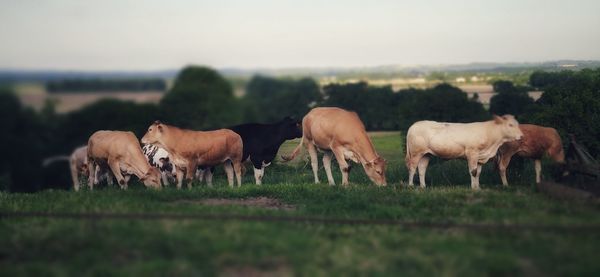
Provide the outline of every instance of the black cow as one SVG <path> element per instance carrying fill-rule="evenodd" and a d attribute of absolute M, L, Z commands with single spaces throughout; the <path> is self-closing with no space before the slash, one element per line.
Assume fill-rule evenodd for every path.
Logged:
<path fill-rule="evenodd" d="M 286 117 L 279 122 L 271 124 L 250 123 L 233 126 L 229 128 L 241 136 L 243 143 L 243 156 L 242 161 L 251 161 L 254 167 L 254 172 L 256 184 L 261 184 L 265 167 L 269 166 L 274 159 L 282 143 L 288 140 L 302 137 L 301 122 L 288 117 Z M 207 170 L 200 168 L 196 175 L 201 181 L 203 176 L 206 175 L 207 182 L 212 183 L 212 172 L 214 172 L 214 168 Z"/>

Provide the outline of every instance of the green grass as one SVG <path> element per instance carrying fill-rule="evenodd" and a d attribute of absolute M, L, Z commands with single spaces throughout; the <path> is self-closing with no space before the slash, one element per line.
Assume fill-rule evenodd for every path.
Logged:
<path fill-rule="evenodd" d="M 38 218 L 6 218 L 0 218 L 0 276 L 41 275 L 247 275 L 253 274 L 327 276 L 334 275 L 527 275 L 598 275 L 597 250 L 600 245 L 600 233 L 593 231 L 530 229 L 411 228 L 401 225 L 350 225 L 298 222 L 272 222 L 224 220 L 166 220 L 115 219 L 93 220 Z M 388 178 L 390 186 L 382 188 L 372 186 L 358 165 L 352 170 L 350 179 L 352 183 L 349 188 L 333 187 L 323 184 L 311 184 L 312 172 L 302 159 L 291 166 L 275 164 L 267 169 L 264 186 L 252 185 L 252 174 L 246 174 L 243 188 L 227 188 L 222 174 L 215 177 L 216 187 L 211 189 L 197 183 L 192 190 L 164 189 L 160 191 L 146 190 L 137 183 L 124 192 L 114 188 L 103 188 L 93 191 L 45 191 L 33 194 L 14 194 L 0 193 L 0 212 L 21 212 L 172 213 L 190 215 L 207 215 L 224 214 L 314 217 L 336 219 L 361 219 L 398 220 L 406 222 L 446 222 L 480 224 L 571 226 L 580 225 L 600 225 L 599 204 L 555 201 L 535 192 L 530 185 L 515 185 L 505 189 L 492 182 L 485 183 L 482 191 L 472 192 L 466 183 L 454 182 L 463 176 L 462 161 L 432 163 L 431 184 L 427 189 L 409 189 L 399 184 L 406 176 L 400 148 L 403 141 L 398 133 L 375 136 L 373 140 L 378 150 L 390 163 Z M 295 210 L 276 210 L 237 206 L 212 206 L 200 204 L 196 200 L 212 198 L 248 198 L 260 196 L 270 197 L 294 206 Z M 288 143 L 281 151 L 286 152 L 296 144 Z M 490 181 L 498 175 L 490 169 Z M 336 169 L 336 182 L 341 179 Z"/>

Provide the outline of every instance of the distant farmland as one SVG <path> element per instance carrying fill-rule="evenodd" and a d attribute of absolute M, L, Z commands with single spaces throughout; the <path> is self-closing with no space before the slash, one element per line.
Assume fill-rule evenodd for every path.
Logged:
<path fill-rule="evenodd" d="M 56 101 L 56 110 L 60 113 L 64 113 L 79 109 L 100 99 L 110 98 L 136 102 L 137 103 L 158 103 L 164 94 L 164 91 L 147 91 L 141 92 L 137 91 L 93 92 L 85 92 L 79 93 L 75 92 L 61 93 L 48 93 L 42 83 L 21 83 L 14 86 L 19 97 L 24 104 L 38 110 L 42 108 L 46 99 L 51 99 Z M 491 99 L 495 94 L 491 85 L 487 84 L 453 84 L 468 94 L 470 99 L 476 92 L 479 97 L 478 101 L 488 107 Z M 234 92 L 236 96 L 241 97 L 245 94 L 244 87 L 240 84 L 234 84 Z M 541 96 L 542 92 L 538 91 L 531 91 L 529 94 L 535 101 Z M 435 85 L 437 83 L 427 83 L 422 86 L 423 88 Z M 327 83 L 320 83 L 323 85 Z"/>
<path fill-rule="evenodd" d="M 24 105 L 32 107 L 38 110 L 42 108 L 47 99 L 56 101 L 56 110 L 60 113 L 64 113 L 79 109 L 84 106 L 92 103 L 100 99 L 104 99 L 108 98 L 129 101 L 133 101 L 137 103 L 158 103 L 164 94 L 164 91 L 156 91 L 134 92 L 125 91 L 105 92 L 91 92 L 79 93 L 73 92 L 48 94 L 42 84 L 28 83 L 26 84 L 20 84 L 15 87 L 16 92 Z"/>

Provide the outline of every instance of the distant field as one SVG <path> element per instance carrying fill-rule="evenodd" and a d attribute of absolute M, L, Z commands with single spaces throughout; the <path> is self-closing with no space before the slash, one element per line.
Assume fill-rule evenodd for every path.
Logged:
<path fill-rule="evenodd" d="M 498 174 L 488 167 L 482 174 L 483 191 L 474 192 L 467 186 L 469 178 L 464 161 L 433 162 L 428 174 L 430 185 L 426 190 L 405 188 L 406 170 L 403 165 L 402 136 L 399 132 L 381 133 L 372 134 L 373 141 L 379 153 L 388 160 L 388 187 L 377 188 L 369 182 L 360 165 L 355 165 L 350 176 L 351 185 L 347 188 L 312 183 L 312 172 L 304 159 L 286 166 L 277 162 L 267 168 L 263 186 L 254 186 L 251 172 L 246 174 L 242 188 L 229 188 L 220 169 L 216 172 L 214 189 L 196 183 L 192 190 L 176 190 L 172 186 L 159 191 L 148 190 L 135 183 L 127 191 L 102 187 L 93 191 L 48 191 L 32 194 L 9 194 L 0 192 L 0 276 L 41 275 L 155 275 L 288 276 L 413 275 L 426 276 L 546 276 L 550 275 L 597 276 L 600 272 L 597 254 L 600 243 L 600 207 L 598 203 L 560 202 L 535 192 L 530 185 L 533 178 L 531 169 L 508 189 L 497 186 Z M 47 213 L 62 217 L 19 217 L 16 213 Z M 298 140 L 285 143 L 279 154 L 290 152 Z M 340 181 L 339 169 L 334 165 L 334 179 Z M 320 161 L 320 176 L 323 181 L 325 176 Z"/>
<path fill-rule="evenodd" d="M 42 84 L 28 83 L 20 84 L 15 87 L 17 94 L 23 103 L 36 109 L 41 109 L 47 99 L 56 100 L 56 109 L 60 114 L 79 109 L 84 106 L 92 103 L 100 99 L 108 98 L 132 101 L 139 103 L 158 103 L 164 94 L 162 91 L 133 92 L 121 91 L 123 92 L 102 92 L 92 93 L 88 92 L 82 93 L 71 92 L 67 93 L 47 93 Z"/>

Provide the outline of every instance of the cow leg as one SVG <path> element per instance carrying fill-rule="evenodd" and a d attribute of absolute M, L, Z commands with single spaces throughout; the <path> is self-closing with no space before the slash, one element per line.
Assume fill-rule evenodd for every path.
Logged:
<path fill-rule="evenodd" d="M 204 170 L 204 174 L 207 184 L 208 187 L 212 187 L 213 185 L 213 179 L 214 167 L 211 167 Z"/>
<path fill-rule="evenodd" d="M 113 159 L 108 161 L 108 164 L 112 172 L 112 173 L 116 178 L 119 184 L 119 185 L 122 189 L 126 189 L 127 188 L 126 185 L 124 178 L 121 173 L 121 168 L 120 170 L 119 162 L 116 160 Z"/>
<path fill-rule="evenodd" d="M 184 173 L 185 172 L 183 168 L 177 168 L 176 172 L 177 184 L 177 186 L 176 184 L 177 189 L 181 189 L 183 181 Z"/>
<path fill-rule="evenodd" d="M 198 167 L 195 172 L 196 179 L 197 179 L 201 184 L 204 178 L 205 172 L 208 168 L 203 169 L 202 167 Z"/>
<path fill-rule="evenodd" d="M 262 167 L 260 168 L 254 167 L 253 165 L 255 181 L 256 185 L 261 185 L 262 183 L 262 171 L 263 171 Z"/>
<path fill-rule="evenodd" d="M 88 181 L 88 185 L 91 191 L 92 189 L 93 191 L 93 187 L 96 182 L 96 167 L 97 167 L 96 163 L 91 160 L 89 160 L 88 169 L 88 175 L 89 173 Z"/>
<path fill-rule="evenodd" d="M 226 173 L 228 181 L 229 186 L 232 187 L 233 187 L 234 183 L 233 185 L 234 179 L 233 166 L 231 162 L 232 161 L 226 161 L 224 164 L 224 169 Z"/>
<path fill-rule="evenodd" d="M 128 183 L 131 177 L 131 175 L 124 175 L 124 180 L 125 184 L 124 185 L 126 189 L 128 187 Z"/>
<path fill-rule="evenodd" d="M 511 160 L 513 154 L 511 153 L 505 153 L 499 158 L 498 163 L 498 167 L 503 186 L 507 187 L 508 183 L 506 175 L 507 168 Z"/>
<path fill-rule="evenodd" d="M 315 145 L 309 142 L 305 145 L 307 145 L 307 149 L 309 153 L 311 161 L 311 165 L 314 176 L 314 179 L 315 183 L 319 183 L 318 172 L 318 160 L 317 151 Z"/>
<path fill-rule="evenodd" d="M 80 184 L 79 183 L 79 175 L 75 161 L 70 161 L 70 167 L 71 175 L 73 183 L 73 187 L 75 191 L 78 191 L 79 189 Z"/>
<path fill-rule="evenodd" d="M 253 165 L 255 182 L 256 185 L 261 185 L 262 183 L 262 176 L 264 168 L 263 165 L 262 161 L 256 160 L 255 160 L 251 158 L 251 161 Z"/>
<path fill-rule="evenodd" d="M 105 170 L 107 171 L 102 174 L 100 169 L 98 169 L 98 180 L 100 180 L 100 175 L 101 175 L 105 176 L 104 177 L 107 181 L 109 187 L 112 187 L 113 185 L 113 181 L 114 177 L 111 172 L 110 170 Z"/>
<path fill-rule="evenodd" d="M 242 179 L 242 174 L 241 170 L 242 166 L 241 161 L 237 160 L 239 161 L 234 161 L 232 162 L 233 168 L 235 175 L 237 181 L 238 187 L 241 187 Z M 262 177 L 262 172 L 260 177 L 261 179 Z"/>
<path fill-rule="evenodd" d="M 335 182 L 333 178 L 331 168 L 331 164 L 333 153 L 330 151 L 326 151 L 323 156 L 323 162 L 326 173 L 328 180 L 329 185 L 335 185 Z"/>
<path fill-rule="evenodd" d="M 98 165 L 95 167 L 94 176 L 94 185 L 98 185 L 101 182 L 102 178 L 103 175 L 107 173 L 103 173 L 101 168 L 100 165 Z"/>
<path fill-rule="evenodd" d="M 414 176 L 416 172 L 418 164 L 423 156 L 424 155 L 414 155 L 416 156 L 412 156 L 407 162 L 407 166 L 409 173 L 408 187 L 413 187 L 414 185 L 413 180 L 414 182 Z"/>
<path fill-rule="evenodd" d="M 536 183 L 540 183 L 541 181 L 541 170 L 542 168 L 541 161 L 540 159 L 536 159 L 534 162 L 535 166 L 536 179 Z"/>
<path fill-rule="evenodd" d="M 342 184 L 343 186 L 347 186 L 349 182 L 348 179 L 348 174 L 350 170 L 350 167 L 345 159 L 344 153 L 344 149 L 341 147 L 336 147 L 333 152 L 335 156 L 341 171 L 342 175 Z"/>
<path fill-rule="evenodd" d="M 168 182 L 167 172 L 161 171 L 161 178 L 163 186 L 167 187 L 169 183 Z"/>
<path fill-rule="evenodd" d="M 475 190 L 479 190 L 479 185 L 478 172 L 480 172 L 481 168 L 479 164 L 477 158 L 469 158 L 467 159 L 468 163 L 469 172 L 471 179 L 471 188 Z"/>
<path fill-rule="evenodd" d="M 187 163 L 186 174 L 186 176 L 187 188 L 190 189 L 192 188 L 192 183 L 194 179 L 194 175 L 196 168 L 197 170 L 198 164 L 196 163 L 197 162 L 191 161 Z"/>
<path fill-rule="evenodd" d="M 426 186 L 425 180 L 426 172 L 430 158 L 426 155 L 424 155 L 418 163 L 419 178 L 420 182 L 420 186 L 421 188 L 425 188 Z"/>

